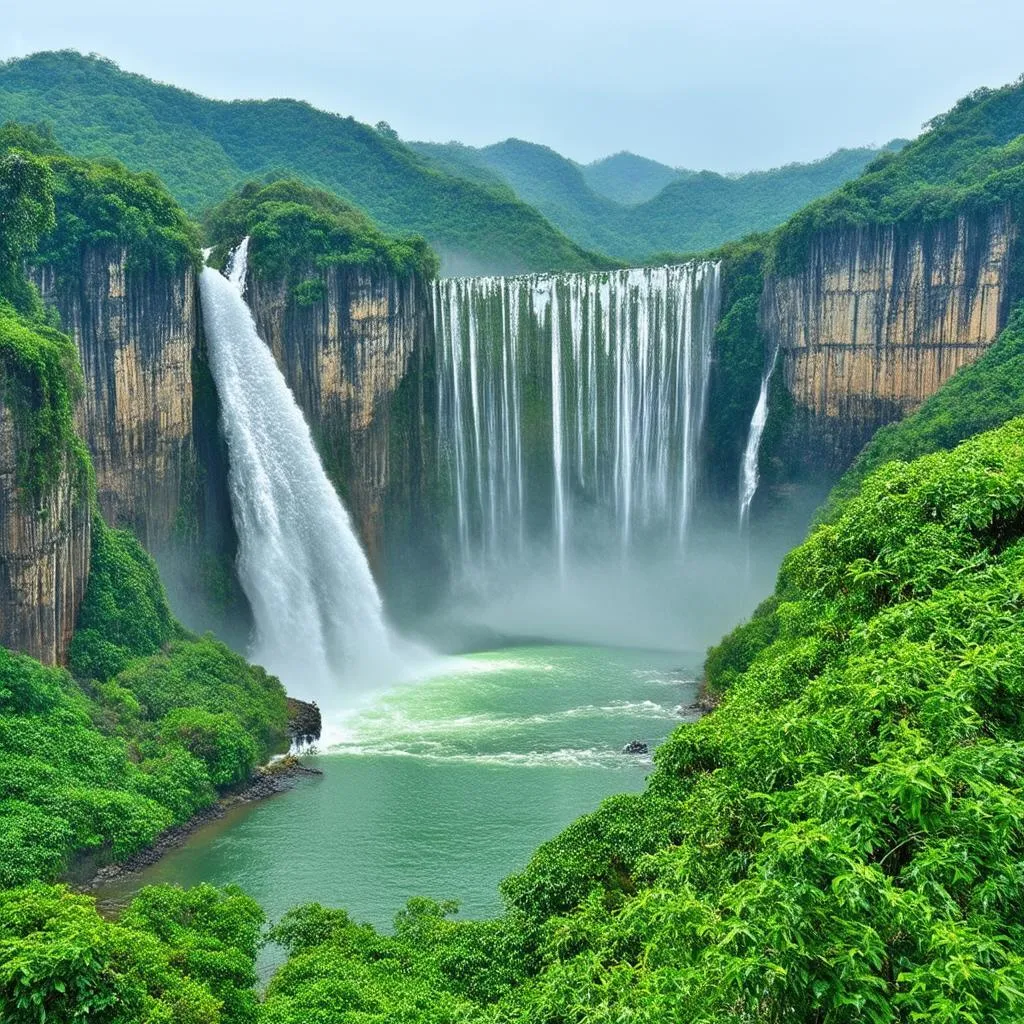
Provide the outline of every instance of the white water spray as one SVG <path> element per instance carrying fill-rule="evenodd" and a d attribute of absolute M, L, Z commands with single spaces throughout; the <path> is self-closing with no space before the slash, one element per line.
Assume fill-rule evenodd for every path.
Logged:
<path fill-rule="evenodd" d="M 759 454 L 761 441 L 768 417 L 768 400 L 770 384 L 778 358 L 778 349 L 776 349 L 770 364 L 762 379 L 758 400 L 750 423 L 747 442 L 741 466 L 739 521 L 741 530 L 745 530 L 748 523 L 750 510 L 759 482 Z"/>
<path fill-rule="evenodd" d="M 315 698 L 323 707 L 337 700 L 341 683 L 386 681 L 393 678 L 399 665 L 374 580 L 347 513 L 323 469 L 304 418 L 270 350 L 260 338 L 243 294 L 249 239 L 233 255 L 227 279 L 211 267 L 202 271 L 200 283 L 205 329 L 230 458 L 229 483 L 233 515 L 239 543 L 238 572 L 256 622 L 252 657 L 285 681 L 290 693 Z"/>

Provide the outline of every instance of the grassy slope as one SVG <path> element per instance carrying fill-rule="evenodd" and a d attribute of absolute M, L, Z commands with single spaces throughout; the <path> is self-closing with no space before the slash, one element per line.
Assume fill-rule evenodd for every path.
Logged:
<path fill-rule="evenodd" d="M 640 261 L 656 253 L 704 251 L 749 233 L 774 228 L 793 212 L 860 173 L 879 152 L 871 148 L 841 150 L 820 161 L 731 177 L 709 172 L 680 172 L 648 201 L 630 207 L 600 194 L 587 181 L 592 172 L 544 146 L 511 139 L 480 149 L 450 143 L 445 145 L 413 143 L 413 147 L 438 165 L 467 176 L 495 175 L 578 243 L 627 261 Z"/>
<path fill-rule="evenodd" d="M 442 253 L 488 270 L 581 269 L 602 264 L 602 260 L 569 241 L 535 211 L 504 190 L 493 189 L 435 168 L 401 143 L 353 119 L 330 114 L 293 100 L 218 102 L 123 71 L 110 62 L 66 51 L 40 54 L 0 65 L 0 119 L 51 123 L 58 142 L 76 155 L 116 157 L 131 168 L 155 171 L 175 195 L 194 215 L 219 201 L 246 178 L 287 171 L 353 202 L 388 231 L 421 234 Z"/>

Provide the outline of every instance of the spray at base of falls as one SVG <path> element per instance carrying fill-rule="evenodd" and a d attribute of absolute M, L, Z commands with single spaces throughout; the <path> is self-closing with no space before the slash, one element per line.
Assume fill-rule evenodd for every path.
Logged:
<path fill-rule="evenodd" d="M 780 351 L 776 348 L 769 366 L 762 379 L 758 400 L 753 413 L 748 433 L 748 437 L 741 466 L 741 476 L 739 492 L 739 522 L 741 531 L 745 530 L 748 524 L 750 509 L 759 484 L 759 455 L 761 441 L 768 417 L 768 400 L 770 384 Z"/>
<path fill-rule="evenodd" d="M 212 268 L 203 268 L 200 281 L 203 314 L 212 371 L 221 403 L 221 423 L 229 451 L 229 490 L 239 546 L 237 568 L 256 623 L 252 658 L 280 677 L 294 695 L 315 699 L 325 707 L 336 701 L 345 686 L 389 681 L 402 671 L 403 661 L 384 618 L 381 598 L 347 513 L 321 464 L 308 426 L 272 354 L 259 335 L 243 295 L 249 239 L 245 239 L 232 258 L 227 279 Z"/>
<path fill-rule="evenodd" d="M 448 472 L 454 508 L 455 562 L 464 577 L 483 579 L 497 566 L 521 563 L 528 548 L 545 547 L 563 583 L 577 562 L 614 559 L 624 566 L 652 544 L 681 554 L 689 540 L 696 496 L 700 443 L 706 410 L 714 332 L 719 310 L 719 264 L 697 261 L 686 265 L 607 272 L 445 279 L 434 283 L 435 330 L 438 341 L 438 390 L 441 462 Z"/>

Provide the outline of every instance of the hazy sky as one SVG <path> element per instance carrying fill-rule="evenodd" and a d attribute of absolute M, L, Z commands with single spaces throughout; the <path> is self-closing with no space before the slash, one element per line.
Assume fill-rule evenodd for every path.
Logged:
<path fill-rule="evenodd" d="M 41 49 L 69 47 L 102 53 L 129 69 L 218 98 L 292 96 L 371 122 L 386 118 L 405 138 L 484 144 L 512 136 L 538 141 L 583 161 L 626 148 L 680 166 L 740 170 L 814 158 L 843 145 L 881 143 L 897 135 L 915 135 L 923 122 L 978 85 L 1002 84 L 1024 73 L 1024 0 L 704 0 L 524 0 L 495 4 L 480 0 L 223 0 L 50 0 L 44 5 L 5 3 L 0 22 L 0 55 L 11 58 Z"/>

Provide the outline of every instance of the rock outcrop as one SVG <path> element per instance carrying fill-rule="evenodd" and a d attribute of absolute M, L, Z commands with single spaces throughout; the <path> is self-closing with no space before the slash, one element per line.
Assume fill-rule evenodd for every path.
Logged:
<path fill-rule="evenodd" d="M 67 459 L 53 488 L 31 500 L 18 488 L 17 471 L 19 440 L 15 419 L 8 408 L 0 402 L 0 645 L 32 656 L 48 665 L 65 664 L 77 613 L 88 579 L 91 533 L 88 494 L 80 469 Z"/>
<path fill-rule="evenodd" d="M 130 527 L 152 552 L 169 543 L 179 511 L 194 480 L 192 401 L 192 358 L 198 335 L 198 300 L 195 277 L 191 267 L 174 272 L 132 268 L 127 250 L 116 246 L 85 249 L 79 265 L 71 274 L 48 267 L 37 268 L 32 275 L 43 297 L 59 311 L 64 329 L 75 338 L 84 371 L 85 392 L 76 414 L 78 430 L 90 449 L 95 471 L 99 507 L 109 525 Z"/>
<path fill-rule="evenodd" d="M 796 471 L 831 474 L 844 470 L 878 427 L 901 418 L 936 391 L 955 371 L 978 358 L 994 341 L 1005 322 L 1011 298 L 1011 270 L 1020 231 L 1007 208 L 926 225 L 879 225 L 823 231 L 812 239 L 800 274 L 766 279 L 760 319 L 768 348 L 780 347 L 779 370 L 794 404 L 783 458 Z"/>
<path fill-rule="evenodd" d="M 344 499 L 379 580 L 397 571 L 396 562 L 420 545 L 411 536 L 422 517 L 425 489 L 429 486 L 434 440 L 429 423 L 434 400 L 432 326 L 427 288 L 418 276 L 399 278 L 387 272 L 336 266 L 322 273 L 310 272 L 309 279 L 321 282 L 310 301 L 300 302 L 285 280 L 268 280 L 250 273 L 246 295 L 261 336 L 271 348 L 311 428 L 326 469 Z"/>

